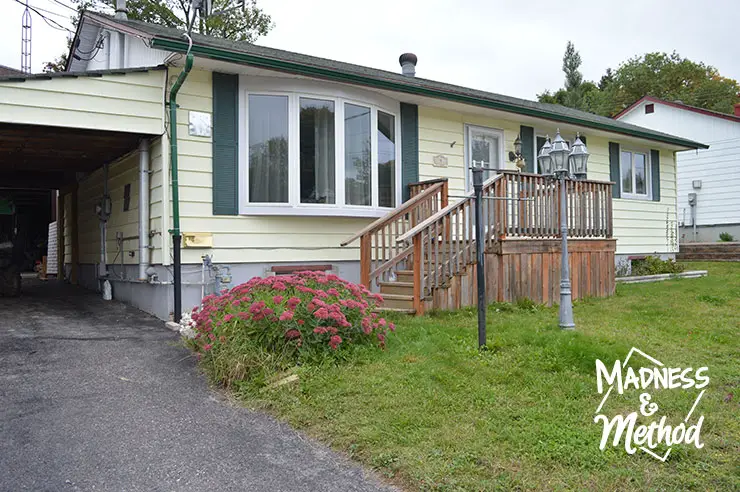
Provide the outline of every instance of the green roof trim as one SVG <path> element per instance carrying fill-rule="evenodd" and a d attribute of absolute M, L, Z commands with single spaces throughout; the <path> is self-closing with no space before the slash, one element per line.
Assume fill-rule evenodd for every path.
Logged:
<path fill-rule="evenodd" d="M 457 102 L 540 118 L 573 124 L 690 148 L 708 148 L 707 145 L 666 134 L 655 132 L 632 125 L 618 124 L 612 120 L 600 122 L 573 115 L 557 113 L 543 108 L 527 107 L 507 102 L 431 87 L 424 87 L 417 84 L 406 84 L 396 81 L 360 74 L 338 71 L 318 66 L 273 58 L 200 44 L 195 39 L 192 48 L 193 54 L 217 60 L 254 66 L 260 68 L 276 70 L 354 84 Z M 187 52 L 188 46 L 187 42 L 155 36 L 151 41 L 151 47 L 178 52 Z"/>

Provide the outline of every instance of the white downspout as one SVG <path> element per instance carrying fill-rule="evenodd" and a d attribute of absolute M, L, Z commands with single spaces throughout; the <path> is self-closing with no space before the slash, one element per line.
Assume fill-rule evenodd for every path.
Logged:
<path fill-rule="evenodd" d="M 109 163 L 106 162 L 103 167 L 103 195 L 100 202 L 99 222 L 100 226 L 100 253 L 99 276 L 104 277 L 108 275 L 107 268 L 107 221 L 109 217 L 110 210 L 108 205 L 109 199 Z"/>
<path fill-rule="evenodd" d="M 138 276 L 139 280 L 148 280 L 147 270 L 150 265 L 150 246 L 149 242 L 150 236 L 150 164 L 149 139 L 142 139 L 139 145 L 139 274 Z"/>

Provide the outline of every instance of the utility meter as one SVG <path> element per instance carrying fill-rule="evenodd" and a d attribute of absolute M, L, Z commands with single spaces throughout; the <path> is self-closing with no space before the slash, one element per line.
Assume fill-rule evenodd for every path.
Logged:
<path fill-rule="evenodd" d="M 691 207 L 695 206 L 697 201 L 697 194 L 695 193 L 689 193 L 688 196 L 688 202 Z"/>
<path fill-rule="evenodd" d="M 102 221 L 107 221 L 110 216 L 112 212 L 112 202 L 110 196 L 104 195 L 99 202 L 95 205 L 95 212 Z"/>

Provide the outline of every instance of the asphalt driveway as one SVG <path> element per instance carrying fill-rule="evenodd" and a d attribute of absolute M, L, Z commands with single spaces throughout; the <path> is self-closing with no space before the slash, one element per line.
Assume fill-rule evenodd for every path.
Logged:
<path fill-rule="evenodd" d="M 94 293 L 54 283 L 29 282 L 21 299 L 0 298 L 0 490 L 120 490 L 133 491 L 174 490 L 218 491 L 368 491 L 381 489 L 379 482 L 348 461 L 271 418 L 233 404 L 209 388 L 186 350 L 177 345 L 178 336 L 166 329 L 160 321 L 122 303 L 101 301 Z"/>

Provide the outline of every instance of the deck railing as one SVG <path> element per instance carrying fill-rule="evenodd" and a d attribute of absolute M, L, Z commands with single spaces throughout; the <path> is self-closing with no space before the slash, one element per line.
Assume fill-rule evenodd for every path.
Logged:
<path fill-rule="evenodd" d="M 507 171 L 501 171 L 483 184 L 482 210 L 484 251 L 491 252 L 498 241 L 506 239 L 554 239 L 560 237 L 560 182 L 540 175 Z M 465 269 L 476 261 L 475 228 L 475 199 L 472 192 L 458 201 L 442 209 L 397 238 L 398 243 L 410 248 L 414 277 L 414 307 L 417 313 L 423 312 L 423 299 L 437 288 L 445 286 L 453 276 L 464 273 Z M 576 239 L 591 238 L 610 238 L 612 234 L 612 207 L 611 182 L 566 180 L 569 237 Z"/>
<path fill-rule="evenodd" d="M 511 238 L 560 238 L 560 182 L 540 175 L 513 171 L 500 171 L 503 178 L 498 188 L 496 196 L 507 199 L 499 201 L 495 204 L 497 221 L 496 226 L 497 235 L 500 239 Z M 566 180 L 568 236 L 574 238 L 611 238 L 613 233 L 612 224 L 612 187 L 613 183 L 587 180 Z"/>
<path fill-rule="evenodd" d="M 343 242 L 340 246 L 345 246 L 358 239 L 360 240 L 360 271 L 361 283 L 370 289 L 375 289 L 379 282 L 387 281 L 392 270 L 410 268 L 409 260 L 413 250 L 412 247 L 399 243 L 398 238 L 448 205 L 448 181 L 444 179 L 417 183 L 410 185 L 412 197 L 402 205 L 376 221 Z"/>

